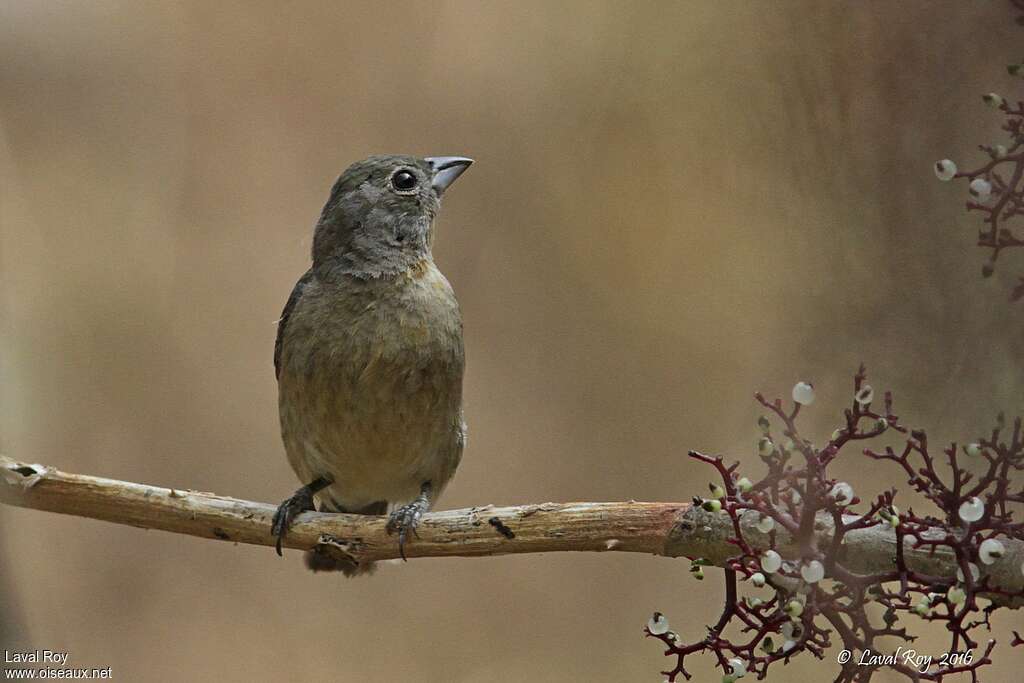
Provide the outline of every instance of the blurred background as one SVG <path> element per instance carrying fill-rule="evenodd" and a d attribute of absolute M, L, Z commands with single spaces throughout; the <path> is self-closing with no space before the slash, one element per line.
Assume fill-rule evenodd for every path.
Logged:
<path fill-rule="evenodd" d="M 462 301 L 466 333 L 469 449 L 441 507 L 575 500 L 685 500 L 704 491 L 712 473 L 683 456 L 688 447 L 732 455 L 757 471 L 754 390 L 786 397 L 796 379 L 813 381 L 819 393 L 804 428 L 826 439 L 851 396 L 852 374 L 863 359 L 877 390 L 892 389 L 905 423 L 926 428 L 935 444 L 985 433 L 997 411 L 1022 411 L 1022 309 L 1007 302 L 1011 282 L 1024 265 L 1009 253 L 992 280 L 979 277 L 985 255 L 973 246 L 978 219 L 964 214 L 965 185 L 938 183 L 930 165 L 944 156 L 974 166 L 977 144 L 999 142 L 999 119 L 978 97 L 991 90 L 1020 96 L 1003 65 L 1020 57 L 1021 29 L 1008 3 L 865 2 L 498 3 L 437 1 L 428 3 L 4 2 L 0 13 L 0 450 L 13 457 L 79 472 L 277 503 L 298 486 L 280 446 L 272 356 L 276 320 L 295 280 L 307 267 L 312 226 L 337 174 L 368 153 L 465 154 L 478 161 L 445 198 L 434 255 Z M 615 553 L 417 560 L 357 581 L 306 572 L 299 556 L 3 506 L 0 510 L 0 636 L 3 646 L 69 650 L 70 666 L 113 667 L 114 680 L 565 681 L 655 681 L 671 662 L 640 632 L 652 610 L 660 609 L 687 638 L 698 638 L 721 602 L 720 572 L 695 585 L 683 561 Z M 834 467 L 862 493 L 905 484 L 897 471 L 848 456 Z M 1008 630 L 1024 623 L 1012 613 L 995 618 L 997 681 L 1014 678 Z M 832 679 L 832 661 L 801 657 L 773 678 Z M 945 634 L 927 630 L 919 649 L 945 651 Z M 690 667 L 700 680 L 718 680 L 705 659 Z"/>

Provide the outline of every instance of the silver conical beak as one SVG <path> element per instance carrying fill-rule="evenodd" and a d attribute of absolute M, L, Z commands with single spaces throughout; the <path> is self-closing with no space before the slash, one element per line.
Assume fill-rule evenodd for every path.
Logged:
<path fill-rule="evenodd" d="M 431 167 L 434 173 L 432 186 L 439 197 L 474 161 L 466 157 L 450 156 L 444 157 L 430 157 L 424 158 Z"/>

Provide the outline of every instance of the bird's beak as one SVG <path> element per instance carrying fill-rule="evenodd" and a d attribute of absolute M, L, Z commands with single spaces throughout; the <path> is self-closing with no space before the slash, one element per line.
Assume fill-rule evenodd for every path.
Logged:
<path fill-rule="evenodd" d="M 431 157 L 424 158 L 431 167 L 434 173 L 432 186 L 439 197 L 474 161 L 470 158 L 453 156 Z"/>

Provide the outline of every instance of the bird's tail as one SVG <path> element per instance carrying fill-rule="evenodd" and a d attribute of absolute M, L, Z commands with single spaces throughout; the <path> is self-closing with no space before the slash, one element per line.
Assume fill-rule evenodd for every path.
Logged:
<path fill-rule="evenodd" d="M 357 563 L 353 560 L 338 557 L 316 549 L 305 553 L 305 561 L 308 568 L 314 572 L 329 572 L 340 571 L 347 577 L 352 577 L 372 574 L 376 567 L 374 562 Z M 387 513 L 388 505 L 386 501 L 379 501 L 360 509 L 348 510 L 328 500 L 321 503 L 318 511 L 371 515 L 382 515 Z"/>

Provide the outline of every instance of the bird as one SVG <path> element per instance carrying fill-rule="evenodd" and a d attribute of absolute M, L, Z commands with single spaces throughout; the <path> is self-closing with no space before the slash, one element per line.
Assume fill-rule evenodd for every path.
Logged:
<path fill-rule="evenodd" d="M 408 155 L 375 155 L 350 165 L 335 182 L 314 229 L 311 267 L 297 281 L 279 319 L 274 352 L 281 434 L 287 458 L 302 486 L 279 506 L 270 525 L 279 556 L 283 539 L 298 515 L 307 510 L 388 516 L 387 531 L 397 537 L 400 557 L 420 521 L 448 484 L 461 460 L 466 441 L 462 394 L 465 360 L 461 311 L 451 286 L 432 257 L 435 221 L 444 192 L 474 161 L 464 156 L 417 157 Z M 306 566 L 315 571 L 340 571 L 349 577 L 371 572 L 374 565 L 313 550 L 306 553 Z"/>

